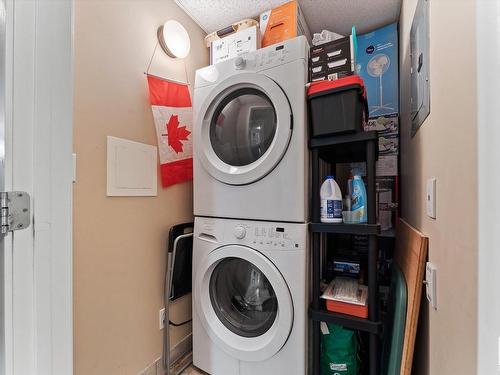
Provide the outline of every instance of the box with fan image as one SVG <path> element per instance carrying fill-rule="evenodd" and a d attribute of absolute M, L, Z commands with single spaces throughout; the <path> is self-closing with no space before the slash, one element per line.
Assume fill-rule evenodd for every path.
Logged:
<path fill-rule="evenodd" d="M 395 113 L 399 112 L 398 40 L 398 30 L 397 23 L 394 23 L 357 37 L 358 46 L 357 59 L 357 72 L 363 79 L 367 88 L 369 111 L 369 116 L 372 117 Z"/>

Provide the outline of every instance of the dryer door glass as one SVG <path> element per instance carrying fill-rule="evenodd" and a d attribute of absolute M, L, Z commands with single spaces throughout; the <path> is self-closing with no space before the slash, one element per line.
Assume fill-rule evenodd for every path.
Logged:
<path fill-rule="evenodd" d="M 262 272 L 256 266 L 244 259 L 232 257 L 221 260 L 214 269 L 210 279 L 210 298 L 213 308 L 221 322 L 231 331 L 243 337 L 257 337 L 267 332 L 275 321 L 278 309 L 278 302 L 274 290 L 269 281 Z"/>
<path fill-rule="evenodd" d="M 214 112 L 210 125 L 210 141 L 216 155 L 225 163 L 232 166 L 244 166 L 252 163 L 259 159 L 269 148 L 276 134 L 277 118 L 275 109 L 270 99 L 260 90 L 253 88 L 243 88 L 232 92 L 222 100 Z"/>

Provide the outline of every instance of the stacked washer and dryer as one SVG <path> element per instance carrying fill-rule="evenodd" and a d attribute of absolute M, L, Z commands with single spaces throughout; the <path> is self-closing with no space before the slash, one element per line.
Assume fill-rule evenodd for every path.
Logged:
<path fill-rule="evenodd" d="M 307 311 L 308 189 L 307 124 L 305 86 L 307 82 L 308 43 L 304 37 L 298 37 L 197 71 L 194 95 L 194 211 L 195 217 L 193 259 L 193 359 L 195 366 L 213 375 L 305 375 L 307 366 Z"/>

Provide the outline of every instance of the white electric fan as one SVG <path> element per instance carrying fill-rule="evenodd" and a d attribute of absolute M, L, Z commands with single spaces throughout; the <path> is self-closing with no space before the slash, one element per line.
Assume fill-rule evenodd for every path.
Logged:
<path fill-rule="evenodd" d="M 383 103 L 383 76 L 387 71 L 390 65 L 390 61 L 389 57 L 385 54 L 377 54 L 370 59 L 367 65 L 367 71 L 370 76 L 377 78 L 379 78 L 379 101 L 378 105 L 374 105 L 370 108 L 372 114 L 382 110 L 395 110 L 391 105 L 392 103 Z"/>

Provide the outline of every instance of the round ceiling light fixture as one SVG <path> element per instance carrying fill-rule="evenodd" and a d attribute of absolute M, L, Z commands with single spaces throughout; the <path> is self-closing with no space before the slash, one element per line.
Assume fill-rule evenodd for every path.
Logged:
<path fill-rule="evenodd" d="M 189 54 L 190 48 L 190 38 L 185 28 L 178 22 L 174 20 L 170 20 L 158 28 L 157 35 L 160 45 L 167 55 L 174 58 L 185 58 Z"/>

